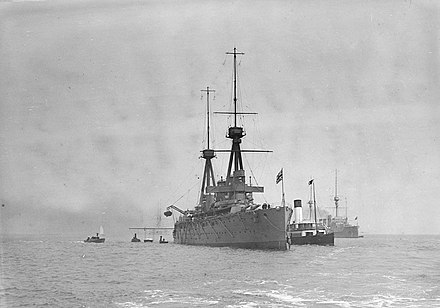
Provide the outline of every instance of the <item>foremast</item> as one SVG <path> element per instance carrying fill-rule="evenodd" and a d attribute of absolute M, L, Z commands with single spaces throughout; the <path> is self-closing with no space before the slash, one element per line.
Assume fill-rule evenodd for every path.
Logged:
<path fill-rule="evenodd" d="M 201 92 L 206 92 L 207 100 L 207 148 L 202 151 L 202 156 L 201 158 L 205 159 L 205 163 L 202 182 L 200 195 L 199 206 L 205 211 L 209 210 L 210 205 L 214 202 L 214 197 L 212 194 L 206 193 L 205 188 L 212 185 L 215 186 L 215 179 L 211 160 L 215 157 L 215 153 L 213 149 L 210 149 L 210 119 L 209 98 L 209 94 L 214 92 L 216 92 L 208 87 L 207 86 L 206 90 L 201 90 Z"/>

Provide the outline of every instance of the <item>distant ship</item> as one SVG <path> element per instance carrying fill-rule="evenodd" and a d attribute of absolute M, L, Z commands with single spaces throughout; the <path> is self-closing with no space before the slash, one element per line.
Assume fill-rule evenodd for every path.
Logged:
<path fill-rule="evenodd" d="M 86 243 L 104 243 L 105 239 L 104 237 L 100 237 L 99 235 L 103 236 L 104 235 L 104 231 L 102 226 L 100 226 L 100 230 L 99 233 L 96 233 L 96 236 L 93 236 L 89 237 L 85 240 L 83 241 Z"/>
<path fill-rule="evenodd" d="M 317 217 L 317 211 L 315 193 L 314 185 L 315 185 L 313 178 L 309 183 L 311 190 L 311 198 L 308 205 L 314 205 L 314 220 L 311 219 L 311 215 L 312 211 L 310 209 L 310 220 L 303 219 L 302 206 L 301 200 L 294 200 L 294 221 L 289 225 L 287 235 L 288 233 L 288 241 L 290 245 L 323 245 L 334 246 L 334 233 L 329 230 L 322 222 L 318 222 Z"/>
<path fill-rule="evenodd" d="M 202 151 L 202 157 L 205 161 L 203 179 L 201 184 L 200 199 L 193 210 L 183 210 L 174 205 L 170 205 L 164 214 L 168 217 L 172 215 L 171 209 L 182 214 L 175 223 L 173 233 L 174 242 L 178 244 L 214 246 L 223 246 L 253 249 L 263 249 L 284 250 L 288 249 L 287 230 L 293 210 L 285 205 L 284 198 L 281 206 L 273 206 L 266 204 L 258 204 L 254 203 L 253 193 L 264 193 L 264 187 L 256 186 L 246 182 L 246 175 L 243 165 L 242 152 L 269 152 L 271 151 L 241 149 L 242 138 L 246 135 L 243 127 L 237 125 L 237 116 L 247 114 L 237 111 L 237 55 L 244 55 L 235 48 L 233 52 L 227 52 L 228 55 L 233 55 L 234 62 L 233 69 L 234 73 L 233 88 L 233 111 L 221 113 L 232 115 L 234 120 L 233 126 L 228 128 L 227 136 L 232 142 L 231 150 L 218 150 L 210 149 L 209 138 L 209 93 L 214 91 L 208 88 L 204 90 L 207 94 L 207 129 L 208 133 L 207 148 Z M 229 152 L 229 162 L 226 177 L 216 182 L 211 161 L 217 152 Z"/>
<path fill-rule="evenodd" d="M 335 175 L 335 194 L 334 198 L 335 206 L 335 218 L 330 215 L 328 217 L 328 224 L 331 231 L 334 232 L 336 238 L 358 238 L 364 236 L 359 236 L 359 226 L 350 224 L 348 221 L 347 213 L 345 216 L 339 216 L 338 210 L 339 206 L 339 197 L 337 194 L 337 169 Z M 357 220 L 357 217 L 354 219 Z"/>

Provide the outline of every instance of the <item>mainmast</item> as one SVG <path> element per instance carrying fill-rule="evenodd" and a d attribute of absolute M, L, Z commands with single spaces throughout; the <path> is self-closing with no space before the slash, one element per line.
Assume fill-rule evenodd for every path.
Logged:
<path fill-rule="evenodd" d="M 228 167 L 227 175 L 227 179 L 231 179 L 232 167 L 234 165 L 234 171 L 243 170 L 243 165 L 241 152 L 240 148 L 241 138 L 245 136 L 243 128 L 237 126 L 237 64 L 237 55 L 245 55 L 241 52 L 237 52 L 235 46 L 233 52 L 225 52 L 229 55 L 233 55 L 234 59 L 234 65 L 233 70 L 234 74 L 234 78 L 233 82 L 234 86 L 234 96 L 233 100 L 234 106 L 234 126 L 229 128 L 227 137 L 233 140 L 231 151 Z"/>
<path fill-rule="evenodd" d="M 226 54 L 234 55 L 234 70 L 233 68 L 234 76 L 234 100 L 233 98 L 234 104 L 234 125 L 236 128 L 237 124 L 237 77 L 236 60 L 236 56 L 239 55 L 243 55 L 245 54 L 241 52 L 237 52 L 235 46 L 233 52 L 226 52 Z"/>
<path fill-rule="evenodd" d="M 317 215 L 316 198 L 315 185 L 314 180 L 312 184 L 313 186 L 313 194 L 314 210 L 314 214 L 315 226 L 316 232 L 318 232 L 318 228 Z"/>
<path fill-rule="evenodd" d="M 232 146 L 230 150 L 222 149 L 217 149 L 213 152 L 230 152 L 227 174 L 225 180 L 221 179 L 216 187 L 214 186 L 210 186 L 206 188 L 206 193 L 216 193 L 216 202 L 226 202 L 230 204 L 243 203 L 249 204 L 253 202 L 252 193 L 255 192 L 264 192 L 264 188 L 259 186 L 250 186 L 245 183 L 245 172 L 243 165 L 242 152 L 270 152 L 272 151 L 260 150 L 242 150 L 240 147 L 241 139 L 246 135 L 243 128 L 237 125 L 237 115 L 254 114 L 256 113 L 241 112 L 237 112 L 237 55 L 245 55 L 241 52 L 237 52 L 237 48 L 234 48 L 233 52 L 226 52 L 226 54 L 234 56 L 234 78 L 233 82 L 234 88 L 234 99 L 233 97 L 234 108 L 233 112 L 216 112 L 214 113 L 223 114 L 234 115 L 234 121 L 233 126 L 228 128 L 227 138 L 232 139 Z"/>
<path fill-rule="evenodd" d="M 210 117 L 209 100 L 209 93 L 211 92 L 215 92 L 215 90 L 211 90 L 208 85 L 208 88 L 207 86 L 206 90 L 199 90 L 202 92 L 206 92 L 207 96 L 207 108 L 206 106 L 207 114 L 207 149 L 210 149 Z"/>
<path fill-rule="evenodd" d="M 313 188 L 311 184 L 309 184 L 310 186 L 310 194 L 309 201 L 307 202 L 309 206 L 309 220 L 312 221 L 313 209 L 312 211 L 313 199 Z"/>
<path fill-rule="evenodd" d="M 202 183 L 201 187 L 201 191 L 199 204 L 201 205 L 205 202 L 206 204 L 206 195 L 205 188 L 209 186 L 215 186 L 215 181 L 213 169 L 211 159 L 215 157 L 214 150 L 210 149 L 210 124 L 209 93 L 216 91 L 212 90 L 207 86 L 206 90 L 201 90 L 201 92 L 206 92 L 207 96 L 207 148 L 202 151 L 202 158 L 205 159 L 205 164 Z"/>
<path fill-rule="evenodd" d="M 335 171 L 335 194 L 334 198 L 335 204 L 335 216 L 338 217 L 338 209 L 339 205 L 338 203 L 340 199 L 339 198 L 337 192 L 337 168 Z"/>
<path fill-rule="evenodd" d="M 313 196 L 314 213 L 315 229 L 317 233 L 318 231 L 317 212 L 316 203 L 316 197 L 315 186 L 314 179 L 311 179 L 308 183 L 311 188 L 311 193 Z M 312 201 L 310 199 L 309 204 L 311 207 Z"/>

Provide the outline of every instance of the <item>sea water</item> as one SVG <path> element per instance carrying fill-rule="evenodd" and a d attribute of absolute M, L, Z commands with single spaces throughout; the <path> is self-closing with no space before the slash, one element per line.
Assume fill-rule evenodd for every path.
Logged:
<path fill-rule="evenodd" d="M 25 237 L 3 238 L 1 245 L 1 268 L 0 307 L 7 307 L 188 307 L 440 307 L 440 236 L 393 236 L 368 235 L 358 239 L 335 239 L 335 247 L 303 246 L 293 246 L 287 251 L 269 251 L 187 246 L 175 244 L 137 243 L 107 240 L 102 244 L 85 243 L 79 240 L 52 238 L 30 239 Z"/>

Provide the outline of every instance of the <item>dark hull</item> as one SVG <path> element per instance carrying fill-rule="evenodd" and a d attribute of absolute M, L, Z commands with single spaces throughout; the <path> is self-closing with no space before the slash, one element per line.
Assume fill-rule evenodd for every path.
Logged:
<path fill-rule="evenodd" d="M 220 247 L 229 247 L 253 249 L 263 249 L 284 250 L 288 249 L 286 237 L 286 227 L 291 214 L 291 209 L 287 207 L 277 207 L 279 208 L 261 209 L 253 211 L 247 211 L 207 217 L 188 221 L 180 221 L 176 222 L 173 234 L 174 242 L 178 244 L 207 246 Z"/>
<path fill-rule="evenodd" d="M 322 234 L 305 236 L 291 237 L 290 240 L 291 245 L 315 245 L 330 246 L 334 246 L 334 233 L 331 233 L 327 234 Z"/>

